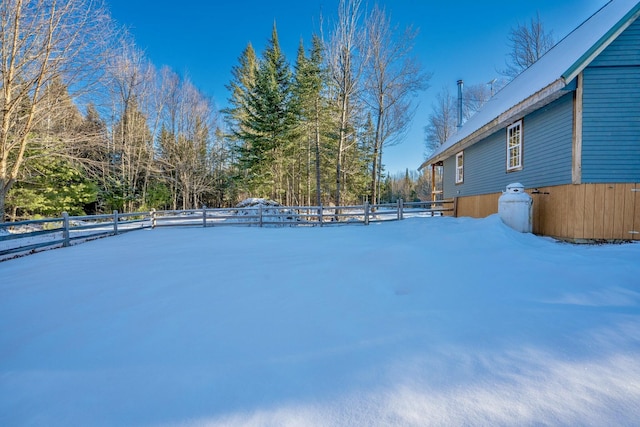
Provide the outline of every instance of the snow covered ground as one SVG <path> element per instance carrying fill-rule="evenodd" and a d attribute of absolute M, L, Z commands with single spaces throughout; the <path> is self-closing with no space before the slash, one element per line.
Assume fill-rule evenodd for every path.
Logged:
<path fill-rule="evenodd" d="M 385 426 L 466 425 L 637 425 L 640 415 L 640 244 L 577 246 L 511 231 L 494 216 L 480 220 L 465 218 L 415 218 L 392 223 L 328 228 L 177 228 L 137 231 L 0 263 L 0 425 L 93 426 Z"/>

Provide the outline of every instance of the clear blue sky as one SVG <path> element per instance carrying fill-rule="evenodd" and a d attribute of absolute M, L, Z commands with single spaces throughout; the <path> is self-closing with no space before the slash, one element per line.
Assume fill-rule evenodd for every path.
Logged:
<path fill-rule="evenodd" d="M 260 56 L 269 38 L 274 20 L 277 26 L 281 47 L 292 65 L 301 38 L 308 44 L 313 33 L 319 32 L 321 15 L 326 21 L 335 18 L 338 0 L 259 1 L 255 0 L 106 0 L 116 21 L 129 29 L 137 44 L 157 67 L 167 65 L 182 75 L 187 75 L 199 89 L 213 98 L 219 108 L 225 107 L 228 94 L 224 86 L 231 80 L 231 71 L 243 49 L 251 42 Z M 465 0 L 451 1 L 411 0 L 381 0 L 377 3 L 385 7 L 393 22 L 401 27 L 412 25 L 420 30 L 414 53 L 425 69 L 432 73 L 430 88 L 418 97 L 419 105 L 411 128 L 401 144 L 385 149 L 383 162 L 390 173 L 402 172 L 407 168 L 416 170 L 424 158 L 423 130 L 436 94 L 446 85 L 455 93 L 457 79 L 463 79 L 468 85 L 488 82 L 499 75 L 496 70 L 503 69 L 508 51 L 507 36 L 510 29 L 520 23 L 526 23 L 538 13 L 546 28 L 554 33 L 556 40 L 562 38 L 605 4 L 608 0 L 539 0 L 533 1 Z"/>

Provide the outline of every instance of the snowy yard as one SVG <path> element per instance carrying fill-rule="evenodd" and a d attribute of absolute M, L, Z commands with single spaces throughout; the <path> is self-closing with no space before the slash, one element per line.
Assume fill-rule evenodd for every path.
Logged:
<path fill-rule="evenodd" d="M 481 220 L 462 218 L 415 218 L 392 223 L 328 228 L 182 228 L 143 230 L 0 263 L 0 426 L 390 426 L 461 425 L 637 425 L 640 415 L 640 244 L 577 246 L 511 231 L 494 216 Z"/>

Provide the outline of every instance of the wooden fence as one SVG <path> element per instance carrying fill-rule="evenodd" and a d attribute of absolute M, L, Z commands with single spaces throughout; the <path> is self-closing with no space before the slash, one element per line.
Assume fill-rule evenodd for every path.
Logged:
<path fill-rule="evenodd" d="M 310 226 L 328 226 L 354 224 L 362 224 L 367 225 L 374 222 L 401 220 L 408 216 L 435 216 L 452 215 L 456 209 L 454 199 L 436 201 L 414 202 L 407 203 L 400 200 L 392 204 L 385 204 L 331 207 L 317 206 L 269 206 L 259 205 L 255 207 L 235 208 L 205 208 L 193 210 L 170 210 L 130 213 L 120 213 L 115 210 L 112 214 L 83 216 L 70 216 L 65 213 L 59 218 L 0 223 L 0 260 L 35 252 L 47 248 L 66 247 L 76 243 L 139 229 L 174 226 L 199 226 L 204 227 L 227 226 L 287 227 Z"/>

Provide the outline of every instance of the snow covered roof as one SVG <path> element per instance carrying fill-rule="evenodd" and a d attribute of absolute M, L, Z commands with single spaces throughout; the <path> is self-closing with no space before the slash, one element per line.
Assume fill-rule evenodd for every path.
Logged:
<path fill-rule="evenodd" d="M 518 76 L 494 96 L 451 137 L 440 147 L 421 165 L 420 169 L 448 158 L 456 152 L 476 143 L 507 124 L 555 100 L 573 88 L 569 86 L 577 75 L 587 66 L 640 15 L 640 3 L 636 0 L 612 0 L 593 15 L 558 43 L 536 62 Z"/>

